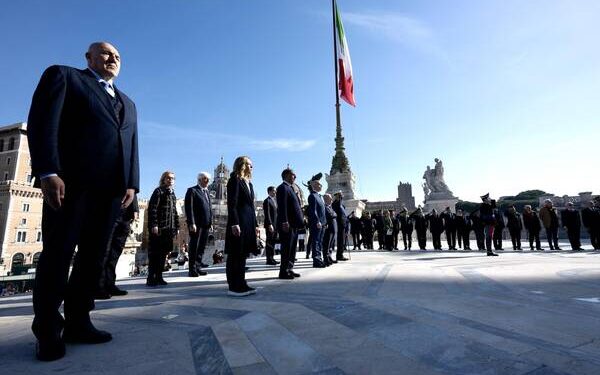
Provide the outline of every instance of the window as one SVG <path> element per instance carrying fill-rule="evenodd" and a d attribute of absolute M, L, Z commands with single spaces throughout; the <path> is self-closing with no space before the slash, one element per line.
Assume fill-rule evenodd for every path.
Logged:
<path fill-rule="evenodd" d="M 10 165 L 11 159 L 10 157 L 7 157 L 7 166 Z"/>
<path fill-rule="evenodd" d="M 0 139 L 0 152 L 4 151 L 4 139 Z"/>
<path fill-rule="evenodd" d="M 24 212 L 29 212 L 30 208 L 30 204 L 28 203 L 23 203 L 22 210 Z"/>
<path fill-rule="evenodd" d="M 5 181 L 9 179 L 8 178 L 9 174 L 6 170 L 4 174 L 4 179 Z"/>
<path fill-rule="evenodd" d="M 13 150 L 15 146 L 15 139 L 12 137 L 9 139 L 8 150 Z"/>
<path fill-rule="evenodd" d="M 19 243 L 25 243 L 26 241 L 26 231 L 17 231 L 17 237 L 16 242 Z"/>
<path fill-rule="evenodd" d="M 32 182 L 33 178 L 33 176 L 31 175 L 27 175 L 27 182 L 30 183 Z"/>
<path fill-rule="evenodd" d="M 21 253 L 16 253 L 13 257 L 12 261 L 12 265 L 13 267 L 18 266 L 22 266 L 24 263 L 24 255 Z"/>
<path fill-rule="evenodd" d="M 39 262 L 39 257 L 40 259 L 41 252 L 38 252 L 33 255 L 32 262 L 33 267 L 35 268 Z"/>
<path fill-rule="evenodd" d="M 27 220 L 26 218 L 22 218 L 20 224 L 21 225 L 25 225 L 27 224 Z"/>
<path fill-rule="evenodd" d="M 40 231 L 37 232 L 36 242 L 42 242 L 42 232 Z"/>

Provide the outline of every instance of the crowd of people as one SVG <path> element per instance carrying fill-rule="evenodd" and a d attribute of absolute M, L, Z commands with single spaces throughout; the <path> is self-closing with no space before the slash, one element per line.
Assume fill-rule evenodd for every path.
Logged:
<path fill-rule="evenodd" d="M 558 232 L 561 227 L 566 231 L 572 250 L 581 250 L 581 230 L 582 226 L 587 230 L 593 249 L 600 249 L 600 198 L 587 202 L 587 206 L 580 211 L 575 208 L 573 202 L 567 202 L 565 209 L 559 212 L 553 205 L 552 201 L 547 199 L 539 211 L 526 204 L 522 213 L 518 212 L 515 206 L 511 205 L 504 211 L 497 208 L 495 202 L 486 194 L 482 199 L 482 203 L 478 209 L 467 214 L 458 208 L 455 213 L 448 207 L 439 214 L 435 208 L 428 213 L 424 213 L 421 207 L 410 213 L 404 206 L 397 214 L 392 210 L 378 210 L 373 213 L 363 212 L 360 218 L 352 212 L 349 218 L 353 249 L 373 249 L 373 237 L 378 239 L 379 249 L 398 250 L 399 239 L 401 234 L 404 250 L 411 251 L 412 247 L 413 234 L 416 230 L 418 249 L 426 250 L 427 230 L 431 235 L 433 250 L 442 250 L 441 238 L 444 233 L 448 250 L 475 250 L 486 251 L 489 256 L 497 255 L 493 250 L 503 250 L 502 239 L 507 228 L 512 244 L 513 250 L 519 251 L 523 250 L 521 242 L 522 235 L 525 230 L 531 251 L 543 251 L 540 239 L 542 227 L 545 231 L 549 250 L 561 250 L 558 244 Z M 471 249 L 471 233 L 474 233 L 476 248 Z"/>
<path fill-rule="evenodd" d="M 128 293 L 115 285 L 115 267 L 137 212 L 136 195 L 139 191 L 139 168 L 137 114 L 134 102 L 113 84 L 120 71 L 121 57 L 117 49 L 108 42 L 91 43 L 85 55 L 88 68 L 82 69 L 59 65 L 50 66 L 43 74 L 33 96 L 29 114 L 27 135 L 35 187 L 40 187 L 44 198 L 42 219 L 43 247 L 37 267 L 33 296 L 34 316 L 32 330 L 37 339 L 36 355 L 39 360 L 52 361 L 64 357 L 66 350 L 65 343 L 99 344 L 113 340 L 110 333 L 96 328 L 89 317 L 96 300 Z M 356 247 L 373 248 L 373 236 L 376 232 L 379 244 L 388 249 L 397 248 L 400 231 L 406 250 L 412 247 L 412 229 L 416 230 L 419 247 L 425 249 L 427 228 L 432 233 L 434 249 L 441 249 L 441 233 L 445 230 L 449 248 L 456 249 L 455 237 L 459 246 L 469 249 L 469 234 L 472 229 L 476 235 L 478 247 L 493 255 L 492 242 L 498 245 L 498 227 L 504 220 L 489 196 L 484 196 L 479 210 L 467 216 L 449 211 L 424 214 L 420 208 L 411 213 L 376 212 L 372 218 L 367 212 L 359 218 L 347 214 L 342 193 L 321 195 L 320 173 L 309 180 L 308 206 L 303 210 L 294 171 L 287 167 L 281 172 L 282 184 L 268 188 L 268 198 L 264 201 L 267 264 L 279 267 L 279 279 L 291 280 L 301 277 L 294 269 L 299 238 L 307 232 L 306 248 L 311 252 L 314 268 L 323 268 L 347 259 L 345 255 L 350 233 Z M 235 160 L 227 188 L 228 215 L 225 244 L 228 295 L 235 297 L 249 296 L 257 291 L 246 282 L 246 259 L 252 254 L 259 254 L 255 193 L 252 182 L 252 161 L 245 155 Z M 149 241 L 147 287 L 154 287 L 167 284 L 163 277 L 165 259 L 173 248 L 173 240 L 180 230 L 174 190 L 175 174 L 167 170 L 161 175 L 158 187 L 153 191 L 148 208 Z M 202 260 L 212 222 L 211 200 L 206 187 L 211 175 L 200 173 L 197 184 L 187 190 L 185 200 L 186 221 L 189 238 L 189 277 L 197 277 L 206 274 Z M 514 248 L 520 249 L 521 220 L 529 232 L 530 245 L 540 249 L 539 239 L 540 219 L 544 226 L 552 249 L 557 249 L 558 212 L 549 203 L 538 214 L 527 208 L 522 217 L 514 210 L 507 212 L 509 229 L 514 237 Z M 578 214 L 571 208 L 562 213 L 562 224 L 567 228 L 573 249 L 579 249 Z M 598 207 L 590 206 L 583 214 L 583 223 L 590 232 L 594 248 L 598 248 Z M 276 243 L 280 247 L 281 257 L 279 264 L 274 258 Z M 64 316 L 59 310 L 64 301 Z"/>

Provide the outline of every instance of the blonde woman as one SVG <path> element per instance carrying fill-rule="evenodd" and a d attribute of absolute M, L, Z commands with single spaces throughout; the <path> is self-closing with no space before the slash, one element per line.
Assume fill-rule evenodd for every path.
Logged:
<path fill-rule="evenodd" d="M 159 285 L 168 285 L 162 276 L 166 256 L 173 250 L 173 238 L 179 233 L 179 219 L 176 207 L 176 197 L 173 189 L 175 181 L 175 174 L 170 171 L 163 172 L 159 181 L 159 186 L 154 191 L 148 204 L 148 227 L 150 234 L 150 243 L 148 255 L 149 263 L 147 281 L 147 286 L 153 287 Z"/>
<path fill-rule="evenodd" d="M 228 217 L 225 245 L 225 251 L 227 255 L 226 268 L 226 274 L 229 287 L 228 295 L 235 297 L 247 296 L 256 292 L 254 288 L 249 287 L 246 282 L 245 275 L 246 258 L 251 254 L 258 254 L 256 230 L 257 226 L 254 203 L 255 196 L 251 180 L 253 164 L 248 156 L 240 156 L 235 160 L 230 178 L 227 185 L 227 195 Z"/>

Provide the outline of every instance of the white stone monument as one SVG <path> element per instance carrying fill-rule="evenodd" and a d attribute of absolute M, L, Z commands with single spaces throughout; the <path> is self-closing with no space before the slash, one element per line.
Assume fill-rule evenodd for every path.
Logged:
<path fill-rule="evenodd" d="M 435 208 L 438 213 L 446 209 L 448 206 L 454 213 L 458 198 L 454 196 L 451 190 L 449 189 L 444 180 L 444 169 L 441 159 L 435 158 L 435 166 L 432 170 L 429 165 L 424 173 L 423 178 L 425 181 L 422 186 L 423 186 L 425 198 L 424 201 L 425 205 L 423 209 L 426 214 Z"/>

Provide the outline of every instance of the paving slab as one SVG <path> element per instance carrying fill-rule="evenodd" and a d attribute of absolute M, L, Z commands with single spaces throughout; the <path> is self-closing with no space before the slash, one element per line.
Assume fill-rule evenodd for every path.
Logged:
<path fill-rule="evenodd" d="M 298 259 L 297 270 L 303 277 L 291 281 L 277 279 L 278 268 L 264 265 L 264 258 L 249 259 L 248 282 L 258 290 L 256 295 L 238 299 L 227 297 L 224 267 L 209 267 L 207 277 L 187 278 L 183 270 L 165 273 L 169 286 L 148 289 L 141 278 L 119 280 L 118 285 L 130 292 L 127 296 L 97 302 L 92 318 L 96 325 L 113 333 L 114 341 L 99 345 L 68 345 L 66 358 L 50 363 L 37 362 L 34 357 L 34 338 L 30 330 L 32 318 L 31 294 L 0 298 L 0 355 L 3 373 L 10 374 L 303 374 L 472 374 L 559 375 L 600 374 L 600 253 L 591 251 L 517 252 L 506 250 L 498 257 L 490 258 L 478 251 L 358 251 L 351 254 L 352 259 L 324 269 L 312 269 L 311 260 Z"/>

